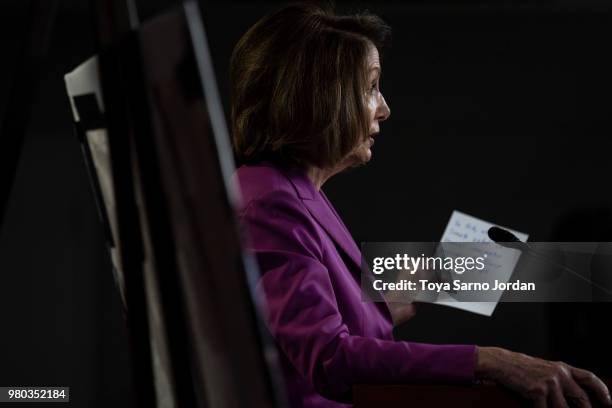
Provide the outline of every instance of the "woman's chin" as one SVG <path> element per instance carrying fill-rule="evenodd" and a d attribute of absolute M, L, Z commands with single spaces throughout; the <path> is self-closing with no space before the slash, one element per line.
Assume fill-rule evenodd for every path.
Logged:
<path fill-rule="evenodd" d="M 357 163 L 357 165 L 364 165 L 370 161 L 372 157 L 372 152 L 370 148 L 368 147 L 364 147 L 358 151 L 355 156 L 355 160 Z"/>
<path fill-rule="evenodd" d="M 362 166 L 366 164 L 371 160 L 372 156 L 372 152 L 370 148 L 364 147 L 356 151 L 355 151 L 346 159 L 344 167 L 346 168 Z"/>
<path fill-rule="evenodd" d="M 365 164 L 371 160 L 372 156 L 372 152 L 370 148 L 365 148 L 363 152 L 361 152 L 360 156 L 360 160 L 362 164 Z"/>

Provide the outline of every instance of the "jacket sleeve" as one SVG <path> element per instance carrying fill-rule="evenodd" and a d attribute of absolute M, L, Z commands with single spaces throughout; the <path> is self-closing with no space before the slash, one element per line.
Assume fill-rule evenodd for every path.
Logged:
<path fill-rule="evenodd" d="M 362 337 L 350 334 L 338 309 L 328 269 L 322 262 L 322 241 L 313 220 L 299 199 L 287 192 L 275 191 L 251 202 L 239 216 L 241 223 L 250 238 L 247 245 L 256 257 L 262 274 L 256 289 L 265 296 L 267 309 L 264 313 L 267 324 L 278 345 L 295 367 L 319 393 L 328 398 L 344 400 L 351 389 L 352 384 L 369 383 L 441 382 L 448 383 L 472 383 L 474 378 L 475 345 L 436 345 Z"/>

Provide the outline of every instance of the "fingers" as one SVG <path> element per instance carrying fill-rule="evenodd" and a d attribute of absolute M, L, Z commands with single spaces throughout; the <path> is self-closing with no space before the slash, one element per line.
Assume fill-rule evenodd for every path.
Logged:
<path fill-rule="evenodd" d="M 566 400 L 571 403 L 572 407 L 585 408 L 591 408 L 591 404 L 588 396 L 584 390 L 577 384 L 571 379 L 565 384 L 565 388 L 564 392 Z"/>
<path fill-rule="evenodd" d="M 600 401 L 607 405 L 612 405 L 612 400 L 609 391 L 607 387 L 596 375 L 589 371 L 569 366 L 570 371 L 572 376 L 577 383 L 587 387 L 593 392 Z"/>
<path fill-rule="evenodd" d="M 543 391 L 533 395 L 532 396 L 533 407 L 544 408 L 548 407 L 555 408 L 575 408 L 591 408 L 591 405 L 586 394 L 580 388 L 577 384 L 573 383 L 573 386 L 577 388 L 578 390 L 573 389 L 574 395 L 567 390 L 573 388 L 567 387 L 573 380 L 569 380 L 567 385 L 562 385 L 561 380 L 559 379 L 549 380 L 548 386 L 543 387 Z"/>
<path fill-rule="evenodd" d="M 515 353 L 510 353 L 511 359 L 498 359 L 496 364 L 502 363 L 501 375 L 496 376 L 496 381 L 509 387 L 519 392 L 532 401 L 535 407 L 543 408 L 548 406 L 563 408 L 575 407 L 580 408 L 591 408 L 593 400 L 586 391 L 592 391 L 592 397 L 596 396 L 598 400 L 607 405 L 612 406 L 612 401 L 606 384 L 589 371 L 576 368 L 562 362 L 553 362 Z"/>
<path fill-rule="evenodd" d="M 535 406 L 546 406 L 558 408 L 567 408 L 571 407 L 582 408 L 591 408 L 591 403 L 588 395 L 576 380 L 572 374 L 573 367 L 561 362 L 547 362 L 549 369 L 545 379 L 531 389 L 530 395 Z M 584 373 L 579 373 L 585 381 L 589 380 L 589 376 Z"/>
<path fill-rule="evenodd" d="M 557 408 L 570 408 L 565 398 L 562 385 L 561 386 L 560 380 L 554 380 L 550 386 L 548 398 L 551 403 L 550 406 Z"/>
<path fill-rule="evenodd" d="M 587 394 L 575 380 L 571 372 L 572 367 L 562 362 L 556 363 L 560 371 L 559 377 L 563 395 L 566 401 L 571 404 L 572 407 L 585 408 L 591 408 L 591 404 Z"/>
<path fill-rule="evenodd" d="M 533 399 L 533 404 L 534 408 L 547 408 L 546 398 L 544 397 L 540 397 L 534 400 Z"/>

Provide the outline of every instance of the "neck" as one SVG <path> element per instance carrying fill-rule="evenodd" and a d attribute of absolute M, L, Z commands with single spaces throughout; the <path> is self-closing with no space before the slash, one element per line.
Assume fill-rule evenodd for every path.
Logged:
<path fill-rule="evenodd" d="M 317 191 L 321 189 L 322 185 L 332 176 L 341 172 L 346 169 L 351 167 L 355 165 L 355 161 L 352 156 L 348 155 L 345 159 L 341 161 L 334 167 L 329 167 L 323 168 L 314 166 L 308 167 L 306 172 L 308 177 L 314 185 Z"/>
<path fill-rule="evenodd" d="M 307 169 L 307 175 L 310 180 L 314 185 L 317 191 L 321 189 L 322 185 L 331 177 L 336 174 L 342 169 L 338 168 L 321 168 L 312 166 Z"/>

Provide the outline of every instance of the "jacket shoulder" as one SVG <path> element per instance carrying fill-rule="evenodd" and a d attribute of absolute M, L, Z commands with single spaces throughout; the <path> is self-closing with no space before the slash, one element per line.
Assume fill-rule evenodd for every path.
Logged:
<path fill-rule="evenodd" d="M 277 195 L 289 198 L 299 198 L 293 185 L 286 175 L 279 169 L 273 165 L 261 164 L 244 165 L 237 169 L 233 176 L 235 182 L 237 183 L 241 193 L 242 202 L 241 203 L 241 209 L 247 206 L 252 202 L 264 196 Z"/>
<path fill-rule="evenodd" d="M 250 239 L 250 249 L 256 252 L 258 248 L 263 247 L 282 249 L 290 252 L 307 254 L 318 259 L 322 258 L 322 237 L 316 222 L 305 205 L 291 176 L 286 174 L 280 169 L 273 166 L 255 165 L 241 166 L 234 174 L 242 193 L 242 199 L 236 213 L 241 227 L 245 229 Z"/>

